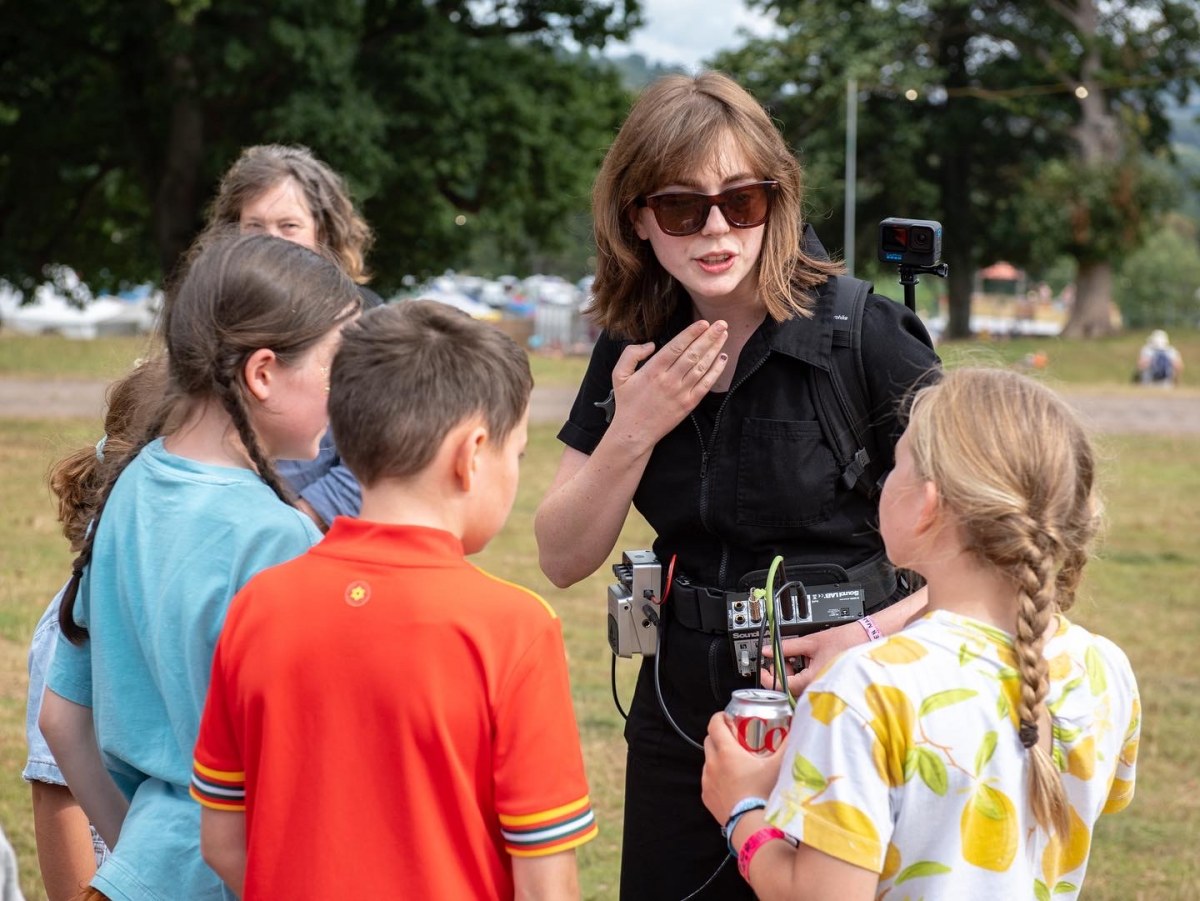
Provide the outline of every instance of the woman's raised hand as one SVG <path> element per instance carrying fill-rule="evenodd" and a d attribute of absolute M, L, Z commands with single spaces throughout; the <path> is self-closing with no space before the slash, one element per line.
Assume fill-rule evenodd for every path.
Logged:
<path fill-rule="evenodd" d="M 650 448 L 679 424 L 711 389 L 725 368 L 728 358 L 721 350 L 728 336 L 727 323 L 719 320 L 711 324 L 701 319 L 691 324 L 656 353 L 653 343 L 631 345 L 623 351 L 613 371 L 612 379 L 616 404 L 612 427 L 631 439 L 642 439 Z M 639 369 L 637 364 L 648 361 Z"/>

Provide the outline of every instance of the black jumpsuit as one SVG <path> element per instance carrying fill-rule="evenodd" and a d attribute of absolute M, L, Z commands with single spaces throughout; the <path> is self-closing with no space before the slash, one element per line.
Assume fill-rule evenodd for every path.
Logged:
<path fill-rule="evenodd" d="M 811 372 L 831 365 L 833 287 L 828 283 L 819 291 L 813 319 L 765 320 L 742 349 L 729 391 L 708 395 L 695 411 L 656 445 L 632 502 L 658 535 L 653 547 L 663 566 L 675 556 L 675 572 L 697 585 L 734 590 L 743 574 L 766 569 L 777 554 L 791 565 L 834 563 L 849 568 L 882 553 L 876 503 L 840 484 L 833 454 L 822 435 L 813 400 Z M 700 779 L 704 754 L 683 741 L 664 719 L 654 692 L 652 657 L 643 660 L 625 732 L 628 745 L 621 883 L 622 900 L 679 901 L 701 886 L 728 855 L 719 827 L 701 802 Z M 871 294 L 863 315 L 862 353 L 877 449 L 883 451 L 882 470 L 890 469 L 902 425 L 896 413 L 911 387 L 937 369 L 938 361 L 922 322 L 902 304 Z M 663 701 L 682 730 L 701 743 L 711 714 L 725 706 L 733 690 L 754 683 L 737 675 L 726 635 L 705 634 L 680 624 L 668 598 L 664 610 L 665 633 L 659 661 Z M 625 344 L 601 335 L 571 413 L 558 436 L 566 445 L 590 455 L 607 428 L 603 411 L 592 405 L 609 395 L 612 371 Z M 731 861 L 698 899 L 754 898 Z M 682 295 L 676 314 L 656 343 L 658 348 L 689 324 L 691 305 Z"/>

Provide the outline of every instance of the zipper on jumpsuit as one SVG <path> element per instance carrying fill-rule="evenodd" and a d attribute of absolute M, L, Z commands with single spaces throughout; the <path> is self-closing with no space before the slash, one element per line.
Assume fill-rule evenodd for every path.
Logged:
<path fill-rule="evenodd" d="M 724 410 L 733 393 L 766 362 L 769 350 L 743 377 L 733 384 L 723 400 L 716 414 L 709 442 L 706 447 L 701 429 L 693 414 L 688 415 L 697 433 L 701 449 L 700 517 L 703 526 L 708 530 L 708 462 L 715 445 Z M 721 642 L 713 641 L 709 643 L 708 658 L 708 667 L 711 693 L 717 701 L 722 701 L 720 690 L 720 670 L 717 660 Z M 726 542 L 721 540 L 721 559 L 719 567 L 719 585 L 724 585 L 728 560 L 728 550 Z"/>
<path fill-rule="evenodd" d="M 706 446 L 701 429 L 693 413 L 689 413 L 689 417 L 697 434 L 701 450 L 700 516 L 702 525 L 710 531 L 708 519 L 709 496 L 708 475 L 708 463 L 715 444 L 724 411 L 734 392 L 751 376 L 766 363 L 770 350 L 730 388 L 717 411 L 708 445 Z M 728 550 L 726 542 L 721 540 L 721 558 L 718 573 L 718 586 L 725 583 L 728 558 Z"/>

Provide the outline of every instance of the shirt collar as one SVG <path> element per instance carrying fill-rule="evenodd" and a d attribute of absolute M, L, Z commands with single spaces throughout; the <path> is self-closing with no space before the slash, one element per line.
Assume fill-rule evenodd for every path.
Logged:
<path fill-rule="evenodd" d="M 342 516 L 337 516 L 321 542 L 312 549 L 313 553 L 366 563 L 390 565 L 416 565 L 431 567 L 462 565 L 466 556 L 460 539 L 447 531 L 423 526 L 386 524 Z"/>

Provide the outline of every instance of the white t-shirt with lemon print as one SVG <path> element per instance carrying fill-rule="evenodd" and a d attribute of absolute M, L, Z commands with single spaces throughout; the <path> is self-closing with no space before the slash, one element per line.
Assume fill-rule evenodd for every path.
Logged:
<path fill-rule="evenodd" d="M 935 610 L 895 636 L 847 651 L 820 675 L 798 701 L 777 784 L 768 803 L 767 819 L 794 838 L 825 853 L 880 874 L 879 895 L 928 899 L 992 898 L 1067 901 L 1078 897 L 1089 853 L 1092 827 L 1100 814 L 1121 810 L 1132 800 L 1141 706 L 1134 676 L 1125 654 L 1113 643 L 1059 617 L 1056 630 L 1046 647 L 1051 683 L 1047 701 L 1053 716 L 1053 753 L 1070 805 L 1071 827 L 1065 843 L 1039 829 L 1026 803 L 1027 754 L 1018 737 L 1016 713 L 1020 687 L 1011 636 L 974 619 Z"/>

